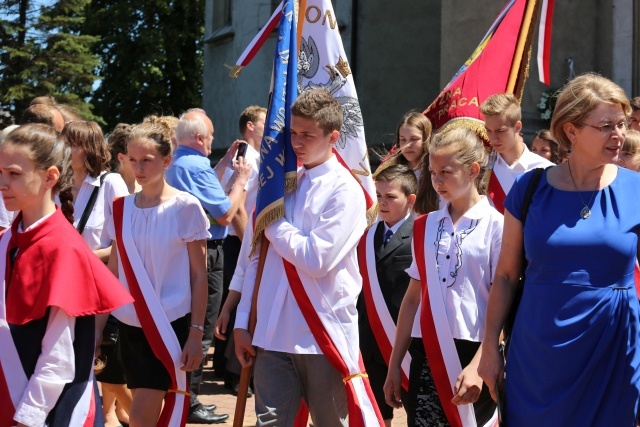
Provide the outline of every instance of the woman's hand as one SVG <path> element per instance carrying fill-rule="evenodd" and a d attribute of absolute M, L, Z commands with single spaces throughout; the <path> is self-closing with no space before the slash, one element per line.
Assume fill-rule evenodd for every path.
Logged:
<path fill-rule="evenodd" d="M 401 390 L 402 387 L 401 382 L 401 368 L 398 366 L 389 366 L 388 372 L 386 380 L 383 387 L 383 390 L 386 403 L 390 406 L 397 409 L 402 407 Z"/>
<path fill-rule="evenodd" d="M 203 359 L 202 344 L 202 331 L 195 328 L 190 328 L 189 336 L 182 351 L 181 360 L 182 365 L 180 369 L 187 372 L 196 370 L 200 365 Z"/>
<path fill-rule="evenodd" d="M 501 387 L 504 376 L 504 359 L 497 345 L 490 345 L 486 342 L 485 342 L 482 349 L 482 353 L 479 365 L 477 370 L 479 375 L 487 385 L 491 394 L 492 399 L 497 402 L 496 386 Z"/>
<path fill-rule="evenodd" d="M 471 363 L 462 370 L 456 381 L 454 391 L 457 394 L 452 398 L 451 402 L 456 405 L 462 405 L 476 402 L 480 395 L 482 388 L 483 380 L 478 374 L 477 365 Z"/>

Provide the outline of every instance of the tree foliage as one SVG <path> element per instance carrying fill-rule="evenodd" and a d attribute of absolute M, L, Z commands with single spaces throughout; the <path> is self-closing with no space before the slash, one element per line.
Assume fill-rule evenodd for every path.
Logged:
<path fill-rule="evenodd" d="M 60 102 L 71 105 L 83 116 L 89 119 L 100 119 L 91 113 L 92 106 L 87 100 L 91 93 L 93 84 L 97 77 L 95 73 L 100 63 L 100 59 L 92 50 L 98 37 L 82 34 L 85 8 L 91 0 L 59 0 L 55 2 L 41 3 L 31 0 L 4 0 L 0 8 L 0 110 L 6 111 L 17 118 L 28 105 L 31 99 L 37 96 L 50 95 L 54 97 Z"/>
<path fill-rule="evenodd" d="M 176 114 L 184 110 L 201 104 L 202 56 L 202 42 L 204 31 L 204 0 L 144 0 L 133 2 L 126 0 L 94 0 L 88 6 L 84 32 L 100 38 L 93 51 L 103 59 L 98 72 L 101 81 L 92 98 L 96 111 L 111 127 L 120 122 L 132 123 L 140 120 L 148 114 Z"/>

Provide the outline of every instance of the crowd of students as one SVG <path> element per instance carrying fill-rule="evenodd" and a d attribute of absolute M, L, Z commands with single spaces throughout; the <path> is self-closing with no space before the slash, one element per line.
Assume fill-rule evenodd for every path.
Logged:
<path fill-rule="evenodd" d="M 333 152 L 342 124 L 342 107 L 326 90 L 304 91 L 291 107 L 291 144 L 299 162 L 295 189 L 284 197 L 285 216 L 268 226 L 255 248 L 250 212 L 255 202 L 258 150 L 266 111 L 256 106 L 244 112 L 239 125 L 244 141 L 235 141 L 214 171 L 205 163 L 213 140 L 213 126 L 202 110 L 190 110 L 178 119 L 151 117 L 136 125 L 118 125 L 106 140 L 97 124 L 63 116 L 71 111 L 31 106 L 22 125 L 3 133 L 0 143 L 0 189 L 8 214 L 0 240 L 0 268 L 5 270 L 0 301 L 0 426 L 58 426 L 129 422 L 131 426 L 182 425 L 194 414 L 202 424 L 227 420 L 200 404 L 185 372 L 201 372 L 208 331 L 218 336 L 216 365 L 253 367 L 257 425 L 294 426 L 308 413 L 314 425 L 392 425 L 394 409 L 405 407 L 409 426 L 493 426 L 501 419 L 509 425 L 634 425 L 640 393 L 639 305 L 634 283 L 640 222 L 634 202 L 640 197 L 640 98 L 629 101 L 620 87 L 599 75 L 587 74 L 571 80 L 559 95 L 550 129 L 537 132 L 529 147 L 523 142 L 520 106 L 513 94 L 490 95 L 479 108 L 484 116 L 485 140 L 474 130 L 454 126 L 434 133 L 427 117 L 409 111 L 397 126 L 395 145 L 374 174 L 379 220 L 367 230 L 365 197 L 355 177 L 339 162 Z M 503 328 L 524 271 L 526 279 L 506 357 L 499 349 Z M 221 252 L 233 262 L 224 265 L 224 287 L 211 290 L 211 265 L 222 265 Z M 93 367 L 97 356 L 104 411 L 96 411 Z M 222 195 L 219 201 L 206 196 L 207 178 Z M 247 155 L 235 156 L 242 143 L 249 144 Z M 233 223 L 234 233 L 227 237 L 222 225 Z M 253 287 L 257 286 L 257 306 L 252 308 Z M 255 331 L 249 326 L 253 311 L 256 316 Z"/>

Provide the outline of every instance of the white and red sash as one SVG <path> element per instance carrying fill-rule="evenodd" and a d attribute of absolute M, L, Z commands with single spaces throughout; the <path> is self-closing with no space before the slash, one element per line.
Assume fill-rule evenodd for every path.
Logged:
<path fill-rule="evenodd" d="M 504 202 L 506 198 L 506 193 L 504 190 L 504 182 L 511 177 L 505 175 L 509 172 L 504 170 L 496 163 L 490 177 L 487 193 L 496 209 L 502 214 L 504 214 Z"/>
<path fill-rule="evenodd" d="M 437 216 L 424 215 L 415 220 L 413 241 L 416 261 L 420 276 L 422 288 L 422 309 L 420 318 L 423 340 L 428 361 L 441 404 L 449 424 L 453 427 L 473 427 L 477 426 L 473 404 L 455 405 L 450 402 L 454 396 L 454 388 L 458 375 L 462 372 L 462 368 L 448 321 L 442 288 L 439 283 L 437 269 L 433 268 L 427 269 L 427 258 L 429 259 L 428 266 L 436 266 L 434 247 L 432 243 L 436 240 L 437 226 Z M 493 425 L 497 420 L 497 413 L 486 425 Z"/>
<path fill-rule="evenodd" d="M 115 200 L 113 204 L 115 230 L 118 253 L 126 278 L 130 292 L 134 299 L 134 307 L 141 324 L 143 331 L 153 350 L 155 355 L 164 365 L 171 378 L 171 387 L 165 397 L 164 406 L 157 426 L 164 427 L 185 426 L 189 406 L 189 395 L 186 372 L 180 370 L 182 349 L 148 276 L 133 240 L 131 219 L 134 197 L 123 197 Z"/>
<path fill-rule="evenodd" d="M 294 265 L 283 259 L 284 267 L 291 290 L 302 313 L 315 339 L 327 360 L 339 371 L 345 384 L 348 403 L 350 427 L 363 427 L 375 425 L 384 426 L 384 422 L 378 408 L 366 374 L 359 350 L 359 342 L 349 342 L 332 309 L 328 304 L 321 289 L 311 284 L 304 285 Z"/>
<path fill-rule="evenodd" d="M 25 373 L 12 337 L 6 318 L 6 303 L 5 299 L 8 275 L 9 261 L 8 245 L 11 237 L 11 229 L 9 228 L 3 234 L 0 239 L 0 271 L 2 275 L 0 290 L 0 427 L 16 425 L 13 419 L 16 408 L 20 402 L 27 387 L 28 383 L 28 379 Z"/>
<path fill-rule="evenodd" d="M 374 239 L 376 227 L 370 227 L 361 239 L 358 246 L 358 255 L 360 271 L 363 281 L 363 287 L 362 291 L 365 301 L 365 306 L 369 323 L 381 353 L 388 367 L 396 334 L 396 325 L 388 309 L 381 290 L 377 274 L 374 246 Z M 408 390 L 409 380 L 409 372 L 411 361 L 411 357 L 407 351 L 401 363 L 402 373 L 402 385 L 405 390 Z"/>

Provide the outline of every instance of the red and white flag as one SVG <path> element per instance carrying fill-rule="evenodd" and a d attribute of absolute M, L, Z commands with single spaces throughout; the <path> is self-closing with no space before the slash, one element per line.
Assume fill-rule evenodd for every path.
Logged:
<path fill-rule="evenodd" d="M 538 43 L 537 58 L 539 77 L 541 82 L 548 86 L 551 84 L 550 75 L 550 50 L 552 30 L 552 21 L 554 5 L 554 0 L 542 0 L 539 29 L 538 30 Z"/>

